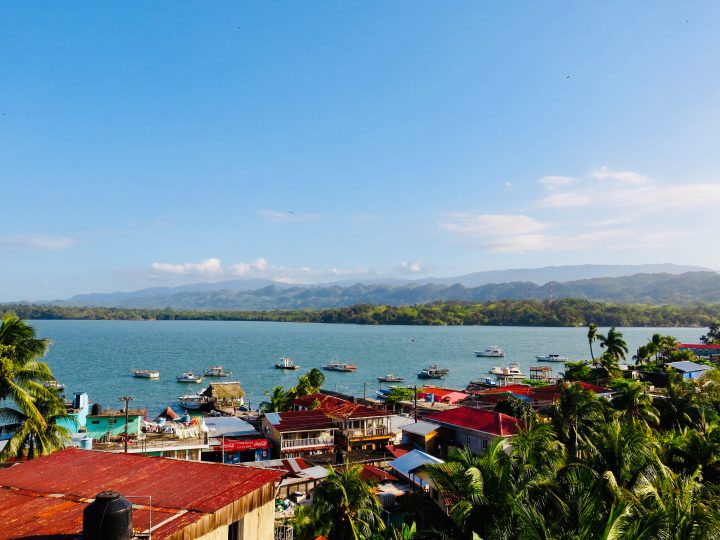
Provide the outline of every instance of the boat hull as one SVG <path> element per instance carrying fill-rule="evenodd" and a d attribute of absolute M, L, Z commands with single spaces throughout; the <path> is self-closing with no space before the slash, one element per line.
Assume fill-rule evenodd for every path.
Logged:
<path fill-rule="evenodd" d="M 295 370 L 300 369 L 300 366 L 295 365 L 291 366 L 287 366 L 279 364 L 275 364 L 275 368 L 277 369 L 288 370 Z"/>

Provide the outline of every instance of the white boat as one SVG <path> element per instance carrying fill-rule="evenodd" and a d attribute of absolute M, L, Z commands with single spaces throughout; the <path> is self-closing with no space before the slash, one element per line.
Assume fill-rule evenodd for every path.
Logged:
<path fill-rule="evenodd" d="M 224 372 L 223 367 L 218 365 L 219 366 L 213 366 L 203 371 L 203 376 L 210 377 L 229 377 L 231 374 L 231 372 Z"/>
<path fill-rule="evenodd" d="M 545 356 L 535 356 L 536 360 L 542 362 L 567 362 L 569 359 L 558 354 L 549 354 Z"/>
<path fill-rule="evenodd" d="M 65 385 L 55 380 L 51 380 L 49 381 L 45 381 L 43 384 L 44 387 L 48 389 L 61 391 L 65 390 Z"/>
<path fill-rule="evenodd" d="M 404 378 L 400 376 L 397 376 L 391 373 L 384 376 L 380 377 L 377 378 L 379 382 L 384 382 L 388 383 L 397 382 L 403 382 Z"/>
<path fill-rule="evenodd" d="M 275 369 L 292 370 L 296 370 L 300 368 L 300 365 L 295 365 L 292 359 L 287 357 L 282 357 L 278 363 L 275 363 Z"/>
<path fill-rule="evenodd" d="M 189 372 L 184 372 L 180 375 L 176 377 L 177 382 L 184 383 L 199 383 L 203 381 L 203 376 L 197 375 L 192 371 L 187 371 Z"/>
<path fill-rule="evenodd" d="M 160 377 L 160 372 L 155 370 L 138 369 L 132 371 L 134 377 L 138 378 L 157 379 Z"/>
<path fill-rule="evenodd" d="M 190 394 L 178 397 L 178 400 L 185 409 L 193 410 L 197 410 L 201 408 L 208 402 L 206 397 L 200 393 Z"/>
<path fill-rule="evenodd" d="M 489 370 L 489 373 L 504 378 L 522 379 L 526 377 L 521 371 L 518 364 L 513 363 L 507 366 L 495 366 Z"/>
<path fill-rule="evenodd" d="M 342 363 L 333 361 L 325 366 L 322 366 L 324 370 L 332 371 L 349 372 L 354 372 L 357 370 L 357 366 L 353 364 Z"/>
<path fill-rule="evenodd" d="M 505 357 L 505 353 L 503 349 L 495 345 L 493 345 L 482 351 L 475 351 L 475 355 L 478 357 Z"/>

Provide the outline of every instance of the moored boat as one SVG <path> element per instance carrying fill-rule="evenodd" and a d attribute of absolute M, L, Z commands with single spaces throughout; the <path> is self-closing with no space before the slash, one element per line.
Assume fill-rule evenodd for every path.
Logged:
<path fill-rule="evenodd" d="M 228 377 L 233 373 L 229 372 L 224 372 L 223 367 L 218 365 L 219 366 L 213 366 L 203 371 L 203 376 L 210 377 Z"/>
<path fill-rule="evenodd" d="M 379 382 L 402 382 L 405 380 L 403 377 L 397 376 L 391 373 L 384 376 L 378 377 L 377 378 Z"/>
<path fill-rule="evenodd" d="M 569 359 L 558 354 L 549 354 L 545 356 L 535 356 L 536 360 L 542 362 L 567 362 Z"/>
<path fill-rule="evenodd" d="M 133 376 L 137 378 L 158 379 L 160 376 L 160 372 L 156 370 L 137 369 L 132 371 Z"/>
<path fill-rule="evenodd" d="M 331 371 L 348 372 L 355 372 L 357 369 L 357 365 L 353 364 L 342 363 L 333 361 L 322 368 L 325 370 Z"/>
<path fill-rule="evenodd" d="M 199 383 L 203 381 L 203 376 L 197 375 L 192 371 L 187 371 L 189 372 L 184 372 L 180 375 L 176 377 L 177 382 L 184 383 Z"/>
<path fill-rule="evenodd" d="M 504 350 L 496 345 L 493 345 L 482 351 L 475 351 L 475 355 L 478 357 L 505 357 L 505 353 Z"/>
<path fill-rule="evenodd" d="M 43 382 L 43 386 L 48 389 L 61 391 L 65 390 L 65 385 L 55 380 L 49 380 L 51 381 L 47 381 Z"/>
<path fill-rule="evenodd" d="M 430 368 L 426 368 L 421 370 L 416 376 L 420 379 L 441 379 L 447 374 L 449 370 L 440 369 L 431 366 Z"/>
<path fill-rule="evenodd" d="M 517 378 L 521 379 L 524 378 L 524 375 L 519 368 L 519 364 L 513 363 L 508 366 L 493 366 L 489 371 L 489 373 L 495 375 L 500 376 Z"/>
<path fill-rule="evenodd" d="M 208 401 L 207 396 L 202 395 L 202 391 L 197 393 L 185 395 L 178 397 L 178 402 L 185 408 L 191 410 L 198 410 L 202 408 Z"/>
<path fill-rule="evenodd" d="M 275 363 L 275 369 L 293 370 L 297 370 L 301 367 L 299 365 L 295 365 L 292 359 L 288 357 L 282 357 L 278 363 Z"/>

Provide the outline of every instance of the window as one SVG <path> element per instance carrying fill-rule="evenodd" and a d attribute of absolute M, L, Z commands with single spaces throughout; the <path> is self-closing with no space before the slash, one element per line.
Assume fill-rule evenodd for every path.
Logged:
<path fill-rule="evenodd" d="M 91 424 L 96 425 L 100 423 L 99 420 L 93 420 L 92 419 Z"/>
<path fill-rule="evenodd" d="M 483 449 L 487 449 L 488 447 L 488 440 L 486 439 L 482 439 L 481 442 L 481 448 Z"/>

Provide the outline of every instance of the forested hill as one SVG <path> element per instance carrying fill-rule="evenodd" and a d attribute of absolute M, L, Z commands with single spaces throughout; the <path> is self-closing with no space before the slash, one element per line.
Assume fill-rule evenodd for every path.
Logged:
<path fill-rule="evenodd" d="M 545 300 L 573 298 L 606 302 L 681 305 L 697 302 L 720 302 L 720 274 L 713 272 L 688 272 L 681 274 L 636 274 L 631 276 L 587 279 L 567 282 L 551 282 L 540 285 L 530 282 L 516 282 L 467 287 L 457 284 L 451 286 L 434 284 L 396 286 L 359 284 L 350 287 L 332 286 L 281 287 L 274 285 L 248 291 L 217 290 L 213 291 L 189 291 L 166 295 L 124 299 L 100 304 L 109 307 L 162 309 L 167 307 L 182 310 L 265 310 L 318 309 L 351 306 L 357 304 L 383 304 L 399 306 L 449 301 L 484 302 L 503 300 Z M 75 305 L 94 305 L 79 302 Z"/>
<path fill-rule="evenodd" d="M 712 321 L 720 320 L 720 304 L 675 306 L 619 305 L 572 299 L 548 301 L 520 301 L 510 300 L 482 303 L 451 302 L 405 306 L 371 305 L 367 304 L 320 310 L 240 311 L 160 310 L 127 309 L 94 307 L 68 307 L 22 304 L 0 304 L 0 314 L 10 310 L 27 319 L 151 320 L 217 320 L 262 321 L 405 325 L 497 325 L 520 326 L 584 326 L 591 322 L 604 326 L 648 326 L 652 327 L 689 326 L 708 327 Z"/>

